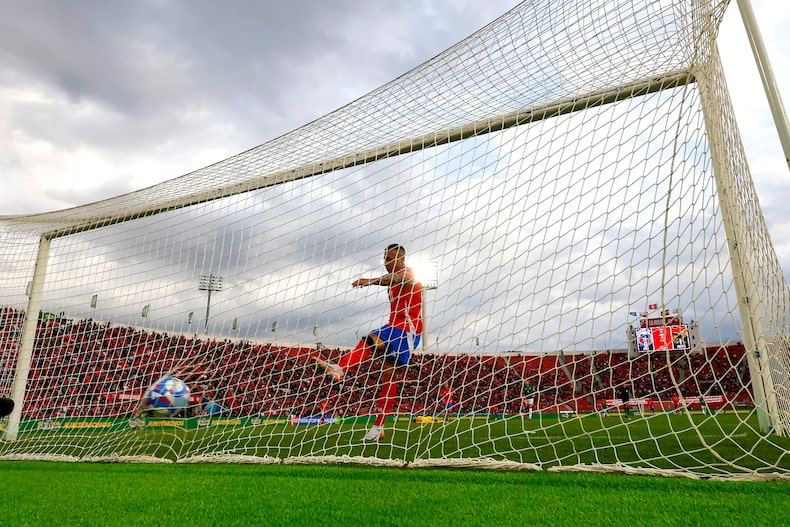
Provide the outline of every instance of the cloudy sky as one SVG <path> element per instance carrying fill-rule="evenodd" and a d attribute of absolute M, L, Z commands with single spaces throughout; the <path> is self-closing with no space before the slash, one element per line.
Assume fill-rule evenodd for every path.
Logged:
<path fill-rule="evenodd" d="M 518 3 L 514 0 L 370 1 L 183 1 L 84 1 L 72 2 L 11 0 L 4 3 L 0 27 L 0 176 L 4 192 L 0 193 L 0 215 L 33 213 L 68 208 L 135 190 L 190 172 L 291 131 L 371 91 L 446 49 Z M 785 208 L 790 196 L 790 172 L 784 160 L 736 4 L 732 2 L 721 31 L 720 48 L 745 147 L 776 247 L 786 273 L 790 266 L 790 222 Z M 786 103 L 790 98 L 790 3 L 753 0 L 754 10 Z"/>
<path fill-rule="evenodd" d="M 358 1 L 175 1 L 85 1 L 73 2 L 13 0 L 4 2 L 0 28 L 0 176 L 5 191 L 0 196 L 0 215 L 40 212 L 70 207 L 138 189 L 188 172 L 274 138 L 356 99 L 452 45 L 516 4 L 516 0 Z M 720 46 L 752 170 L 766 185 L 759 189 L 771 208 L 771 179 L 784 186 L 790 176 L 782 157 L 735 2 L 726 15 Z M 785 101 L 790 98 L 790 4 L 766 0 L 752 2 Z M 786 223 L 777 243 L 790 236 Z"/>
<path fill-rule="evenodd" d="M 0 27 L 0 171 L 5 191 L 0 199 L 0 214 L 40 212 L 74 206 L 137 189 L 189 172 L 274 138 L 348 103 L 432 57 L 514 6 L 515 0 L 478 2 L 269 1 L 86 1 L 20 1 L 5 2 Z"/>

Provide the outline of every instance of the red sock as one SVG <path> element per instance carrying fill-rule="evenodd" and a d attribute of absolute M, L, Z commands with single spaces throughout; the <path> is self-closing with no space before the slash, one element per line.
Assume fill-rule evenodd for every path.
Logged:
<path fill-rule="evenodd" d="M 365 340 L 361 340 L 354 349 L 345 355 L 339 360 L 338 364 L 343 371 L 348 371 L 348 368 L 357 366 L 362 362 L 366 360 L 372 355 L 368 344 Z"/>
<path fill-rule="evenodd" d="M 379 410 L 374 425 L 377 426 L 382 426 L 386 417 L 392 410 L 397 394 L 397 385 L 396 380 L 393 379 L 383 382 L 378 398 L 377 402 Z"/>

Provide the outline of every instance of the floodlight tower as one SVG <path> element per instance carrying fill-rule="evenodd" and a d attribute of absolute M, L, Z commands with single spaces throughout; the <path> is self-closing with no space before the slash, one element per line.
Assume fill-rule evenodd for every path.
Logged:
<path fill-rule="evenodd" d="M 206 275 L 201 275 L 199 279 L 199 285 L 198 289 L 202 291 L 207 291 L 207 305 L 205 321 L 205 327 L 204 332 L 208 334 L 208 327 L 210 311 L 211 294 L 213 290 L 218 292 L 222 290 L 222 277 L 211 274 Z"/>

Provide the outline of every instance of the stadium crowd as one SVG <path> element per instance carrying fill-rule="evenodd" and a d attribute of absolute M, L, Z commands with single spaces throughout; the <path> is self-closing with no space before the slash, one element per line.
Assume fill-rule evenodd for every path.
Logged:
<path fill-rule="evenodd" d="M 104 322 L 45 316 L 39 319 L 23 411 L 23 418 L 52 418 L 74 416 L 130 416 L 145 389 L 169 371 L 182 377 L 191 388 L 194 415 L 208 410 L 234 416 L 258 416 L 319 415 L 324 409 L 335 415 L 355 415 L 372 413 L 379 368 L 362 367 L 336 383 L 312 365 L 316 348 L 163 333 Z M 441 411 L 440 389 L 447 385 L 455 413 L 515 414 L 524 410 L 526 394 L 534 390 L 536 411 L 555 412 L 564 409 L 582 412 L 595 410 L 598 401 L 614 399 L 624 386 L 635 397 L 668 400 L 679 392 L 683 396 L 722 395 L 728 404 L 750 405 L 749 376 L 742 345 L 731 345 L 688 354 L 653 352 L 630 359 L 625 351 L 604 351 L 590 354 L 486 355 L 415 354 L 406 372 L 396 411 L 400 413 L 433 413 Z M 19 351 L 24 314 L 18 310 L 0 308 L 0 392 L 8 394 Z M 322 349 L 322 353 L 333 360 L 339 358 L 341 349 Z"/>

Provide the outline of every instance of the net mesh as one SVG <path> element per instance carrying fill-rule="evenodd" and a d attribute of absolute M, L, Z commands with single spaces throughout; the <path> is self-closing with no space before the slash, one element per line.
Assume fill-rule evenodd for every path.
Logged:
<path fill-rule="evenodd" d="M 0 393 L 12 395 L 18 406 L 7 420 L 0 454 L 90 459 L 363 462 L 386 464 L 613 469 L 712 477 L 754 475 L 782 477 L 788 473 L 788 289 L 763 220 L 737 132 L 714 40 L 727 2 L 578 2 L 549 0 L 525 2 L 445 52 L 356 101 L 279 138 L 198 171 L 124 196 L 52 213 L 0 217 L 0 346 Z M 388 321 L 387 288 L 351 288 L 353 279 L 383 275 L 382 253 L 393 241 L 406 247 L 406 260 L 423 284 L 424 333 L 407 366 L 396 371 L 397 394 L 380 441 L 362 440 L 377 415 L 385 365 L 380 353 L 349 370 L 339 383 L 314 364 L 317 357 L 336 363 L 368 333 Z M 170 376 L 184 381 L 190 390 L 186 408 L 150 410 L 139 405 L 157 380 Z"/>

